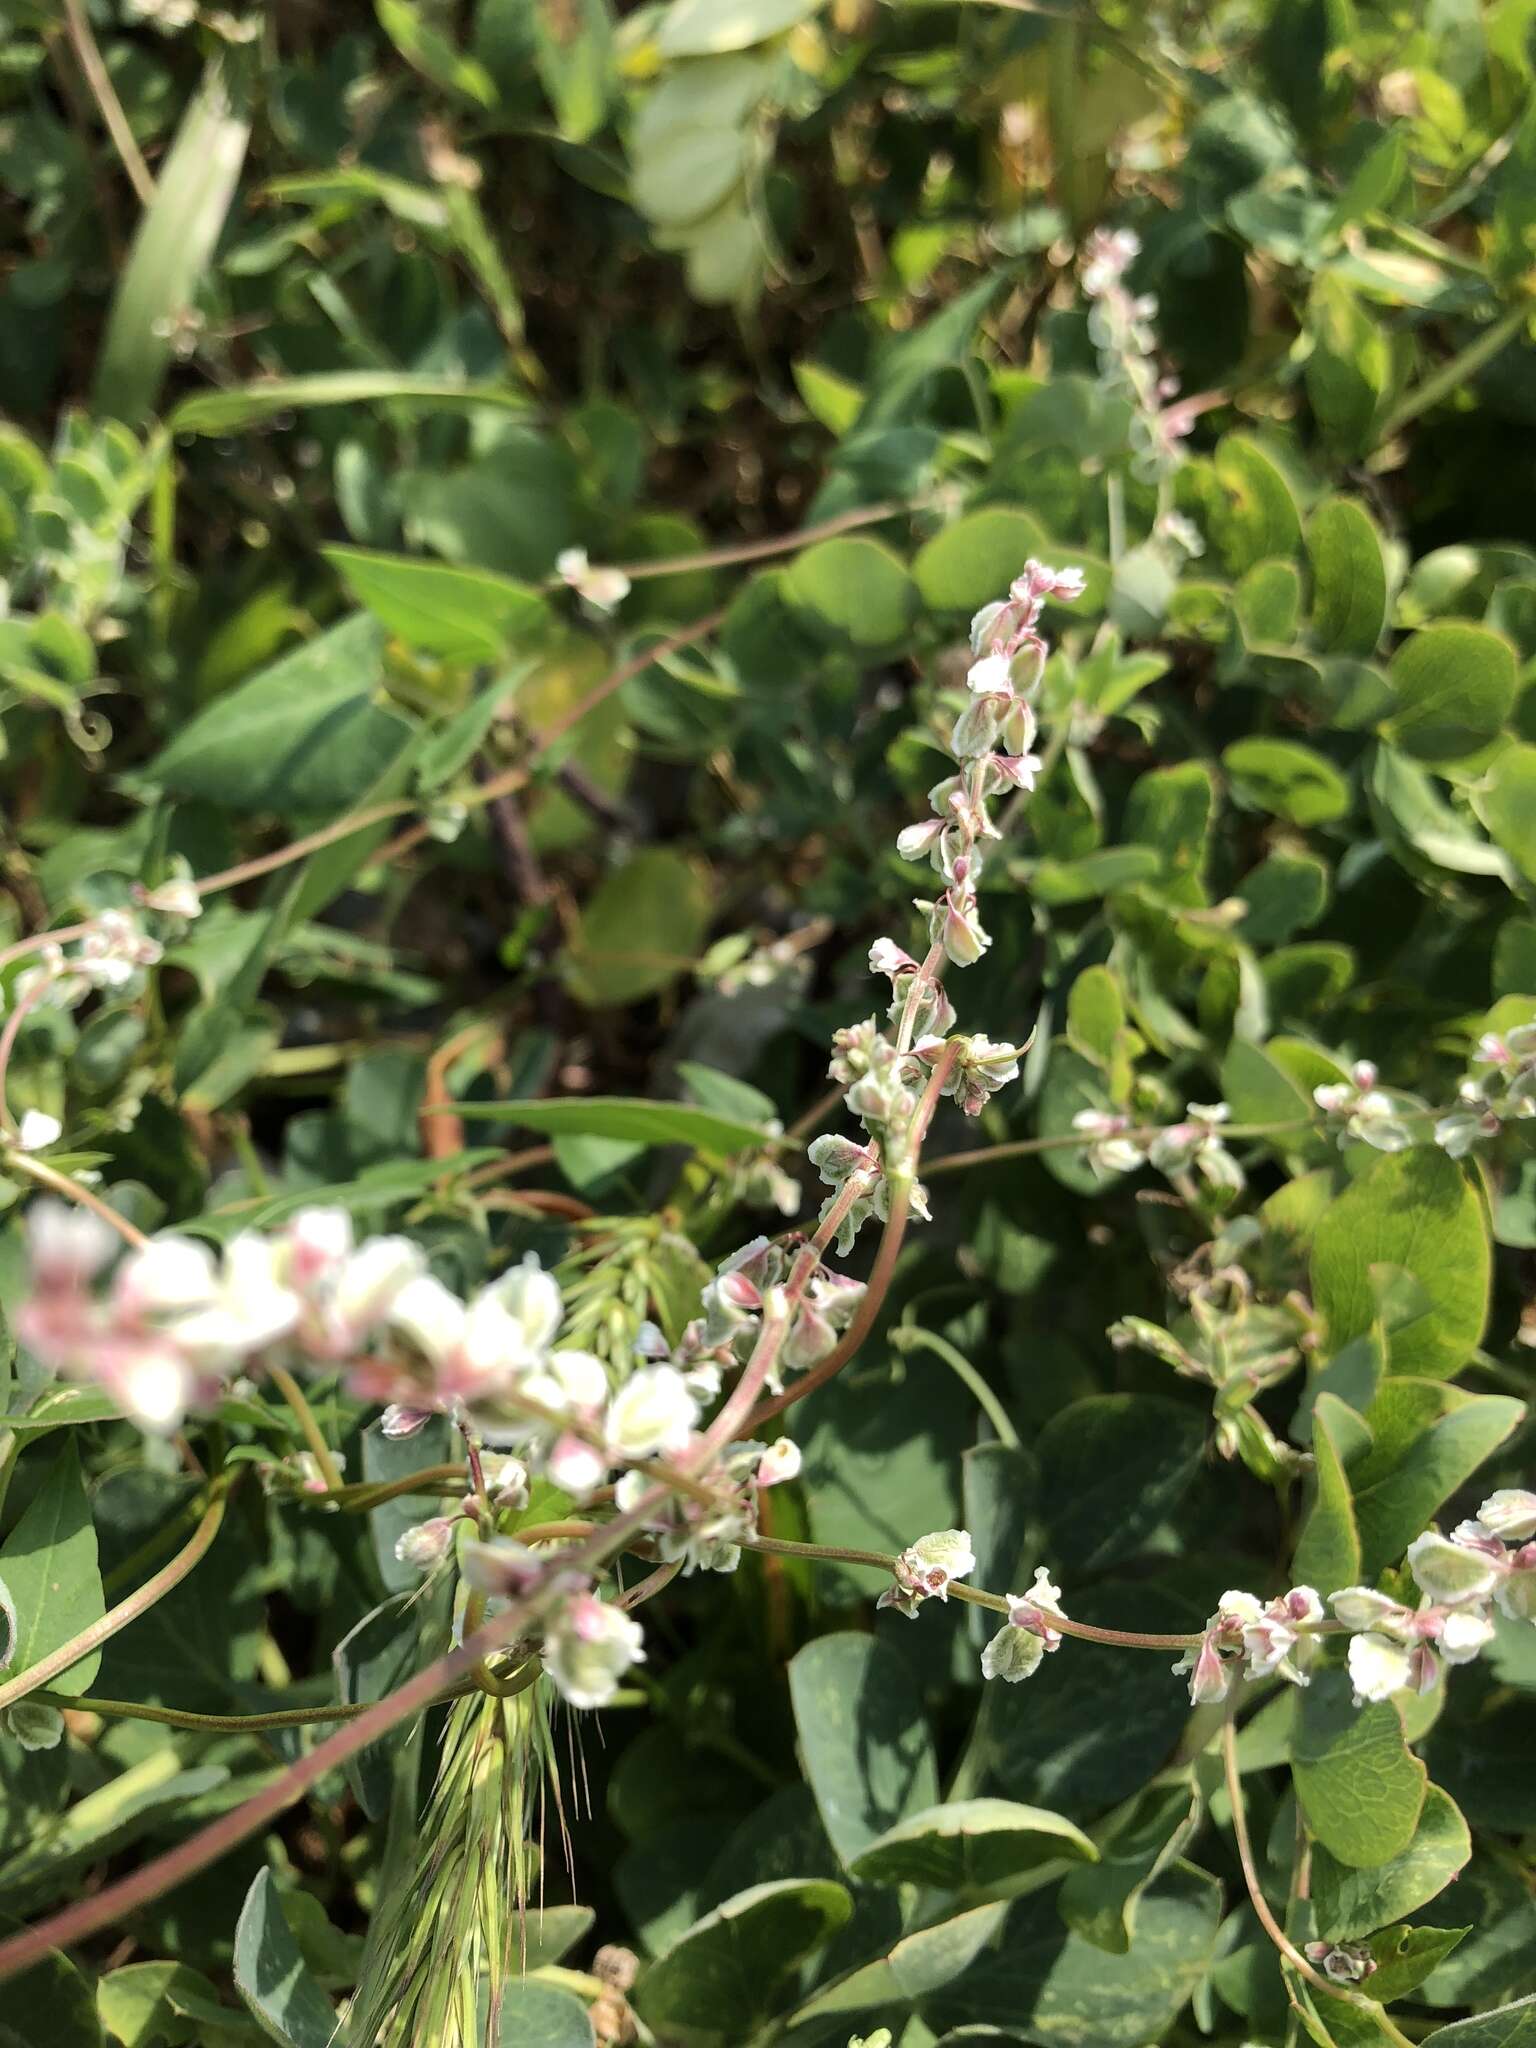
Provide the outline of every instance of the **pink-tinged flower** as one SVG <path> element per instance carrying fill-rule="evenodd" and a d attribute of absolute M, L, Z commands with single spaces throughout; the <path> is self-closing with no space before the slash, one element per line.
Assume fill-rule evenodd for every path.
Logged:
<path fill-rule="evenodd" d="M 398 1402 L 386 1407 L 380 1421 L 381 1434 L 391 1440 L 409 1439 L 419 1433 L 438 1411 L 426 1408 L 412 1407 Z"/>
<path fill-rule="evenodd" d="M 44 1197 L 30 1205 L 26 1219 L 28 1255 L 33 1288 L 42 1294 L 65 1287 L 81 1288 L 106 1265 L 118 1247 L 118 1239 L 111 1227 L 91 1212 Z"/>
<path fill-rule="evenodd" d="M 557 1436 L 547 1455 L 546 1468 L 549 1478 L 575 1500 L 584 1499 L 605 1482 L 609 1465 L 601 1452 L 583 1438 L 568 1431 Z"/>
<path fill-rule="evenodd" d="M 870 973 L 895 978 L 917 972 L 918 963 L 912 956 L 890 939 L 882 937 L 874 942 L 869 953 Z"/>
<path fill-rule="evenodd" d="M 931 1533 L 903 1551 L 893 1563 L 893 1585 L 880 1595 L 876 1608 L 892 1608 L 914 1619 L 921 1602 L 931 1597 L 947 1603 L 948 1587 L 953 1581 L 968 1576 L 977 1563 L 968 1531 L 955 1529 Z"/>
<path fill-rule="evenodd" d="M 930 921 L 931 934 L 935 942 L 942 944 L 947 957 L 959 967 L 974 964 L 991 945 L 991 939 L 981 924 L 974 894 L 967 893 L 957 898 L 955 890 L 949 890 L 934 906 Z"/>
<path fill-rule="evenodd" d="M 1005 1683 L 1018 1683 L 1032 1675 L 1046 1655 L 1060 1647 L 1062 1632 L 1052 1625 L 1052 1617 L 1063 1619 L 1059 1589 L 1052 1584 L 1045 1568 L 1037 1568 L 1031 1592 L 1027 1595 L 1009 1594 L 1009 1621 L 991 1639 L 980 1654 L 983 1679 L 1001 1678 Z"/>
<path fill-rule="evenodd" d="M 602 1602 L 591 1592 L 571 1597 L 547 1631 L 542 1653 L 544 1668 L 568 1704 L 580 1708 L 599 1708 L 610 1703 L 618 1689 L 619 1681 L 633 1665 L 646 1659 L 640 1625 L 616 1606 Z"/>
<path fill-rule="evenodd" d="M 1085 1136 L 1087 1160 L 1099 1171 L 1109 1173 L 1129 1173 L 1145 1163 L 1145 1152 L 1126 1135 L 1133 1127 L 1130 1118 L 1122 1114 L 1091 1109 L 1076 1112 L 1071 1126 Z"/>
<path fill-rule="evenodd" d="M 1307 1958 L 1321 1969 L 1324 1975 L 1336 1982 L 1354 1984 L 1362 1982 L 1375 1972 L 1378 1966 L 1375 1959 L 1364 1945 L 1356 1942 L 1333 1943 L 1319 1940 L 1306 1943 L 1304 1951 Z"/>
<path fill-rule="evenodd" d="M 424 1571 L 432 1570 L 445 1559 L 452 1544 L 456 1518 L 436 1517 L 406 1529 L 396 1541 L 394 1553 L 398 1561 Z"/>
<path fill-rule="evenodd" d="M 758 1462 L 754 1476 L 756 1485 L 761 1489 L 792 1481 L 800 1474 L 802 1461 L 801 1452 L 798 1446 L 786 1437 L 780 1437 L 764 1451 Z"/>

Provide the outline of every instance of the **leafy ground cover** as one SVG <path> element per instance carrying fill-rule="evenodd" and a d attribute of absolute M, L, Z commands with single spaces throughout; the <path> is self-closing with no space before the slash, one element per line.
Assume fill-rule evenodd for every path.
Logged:
<path fill-rule="evenodd" d="M 10 0 L 0 63 L 0 745 L 0 2043 L 30 2048 L 888 2045 L 1234 2043 L 1524 2048 L 1536 2038 L 1536 1460 L 1527 1404 L 1536 1339 L 1536 355 L 1536 12 L 1528 0 L 1227 0 L 1214 7 L 841 0 L 408 0 L 220 9 L 183 0 Z"/>

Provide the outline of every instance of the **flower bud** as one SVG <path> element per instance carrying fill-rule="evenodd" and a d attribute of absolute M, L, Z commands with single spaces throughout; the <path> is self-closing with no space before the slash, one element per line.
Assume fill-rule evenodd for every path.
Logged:
<path fill-rule="evenodd" d="M 447 1556 L 453 1540 L 454 1520 L 446 1517 L 436 1517 L 406 1529 L 396 1541 L 394 1554 L 400 1562 L 422 1571 L 432 1570 Z"/>

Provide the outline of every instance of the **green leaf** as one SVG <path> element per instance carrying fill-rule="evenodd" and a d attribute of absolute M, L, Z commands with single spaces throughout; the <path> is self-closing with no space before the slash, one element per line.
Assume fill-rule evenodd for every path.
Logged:
<path fill-rule="evenodd" d="M 1227 570 L 1236 576 L 1266 558 L 1287 559 L 1297 552 L 1301 539 L 1300 519 L 1294 496 L 1282 473 L 1256 440 L 1243 433 L 1232 433 L 1223 438 L 1213 458 L 1214 475 L 1222 491 L 1213 508 L 1211 535 Z"/>
<path fill-rule="evenodd" d="M 58 1428 L 94 1424 L 119 1418 L 121 1411 L 115 1399 L 100 1387 L 54 1384 L 43 1389 L 25 1414 L 10 1413 L 0 1416 L 0 1430 L 11 1432 L 23 1441 Z"/>
<path fill-rule="evenodd" d="M 1456 1371 L 1480 1338 L 1487 1315 L 1491 1257 L 1488 1226 L 1478 1192 L 1462 1169 L 1434 1146 L 1421 1146 L 1374 1160 L 1330 1207 L 1317 1228 L 1311 1262 L 1312 1295 L 1327 1324 L 1330 1344 L 1335 1353 L 1371 1328 L 1378 1314 L 1372 1267 L 1399 1266 L 1414 1276 L 1427 1296 L 1428 1308 L 1419 1319 L 1391 1334 L 1390 1371 L 1443 1379 Z"/>
<path fill-rule="evenodd" d="M 1155 848 L 1162 855 L 1166 870 L 1176 875 L 1203 873 L 1209 833 L 1216 799 L 1215 780 L 1209 767 L 1202 761 L 1190 760 L 1141 775 L 1130 794 L 1124 822 L 1124 838 Z"/>
<path fill-rule="evenodd" d="M 74 1439 L 57 1455 L 36 1494 L 0 1548 L 0 1571 L 15 1618 L 13 1646 L 0 1678 L 19 1676 L 104 1616 L 105 1604 L 98 1560 L 98 1545 Z M 100 1651 L 93 1651 L 49 1682 L 51 1690 L 70 1695 L 85 1693 L 100 1667 Z"/>
<path fill-rule="evenodd" d="M 919 1692 L 901 1653 L 887 1639 L 846 1633 L 820 1637 L 799 1651 L 789 1666 L 790 1692 L 804 1767 L 830 1841 L 846 1867 L 900 1819 L 933 1807 L 939 1795 L 937 1771 Z"/>
<path fill-rule="evenodd" d="M 722 1156 L 765 1146 L 771 1140 L 763 1126 L 690 1104 L 603 1097 L 572 1097 L 499 1103 L 468 1101 L 447 1106 L 452 1112 L 470 1116 L 474 1120 L 489 1119 L 556 1135 L 583 1135 L 649 1146 L 683 1145 Z"/>
<path fill-rule="evenodd" d="M 1427 1526 L 1437 1511 L 1513 1433 L 1526 1415 L 1525 1404 L 1506 1396 L 1469 1396 L 1434 1384 L 1435 1396 L 1450 1394 L 1456 1405 L 1435 1420 L 1420 1420 L 1411 1383 L 1394 1374 L 1382 1387 L 1366 1416 L 1376 1440 L 1372 1450 L 1352 1471 L 1364 1577 L 1368 1581 L 1400 1558 L 1408 1543 Z M 1395 1421 L 1405 1410 L 1411 1420 Z"/>
<path fill-rule="evenodd" d="M 602 124 L 614 83 L 613 20 L 608 0 L 581 0 L 573 7 L 544 0 L 533 8 L 534 48 L 540 81 L 554 108 L 562 135 L 572 142 L 586 141 Z"/>
<path fill-rule="evenodd" d="M 1342 1587 L 1361 1583 L 1361 1544 L 1349 1482 L 1344 1469 L 1342 1428 L 1347 1428 L 1350 1411 L 1331 1393 L 1319 1392 L 1312 1414 L 1312 1446 L 1315 1462 L 1313 1502 L 1294 1554 L 1293 1575 L 1298 1583 L 1311 1585 L 1324 1597 Z"/>
<path fill-rule="evenodd" d="M 1068 997 L 1067 1020 L 1068 1037 L 1077 1051 L 1106 1069 L 1112 1066 L 1120 1049 L 1120 1035 L 1126 1024 L 1125 1004 L 1115 975 L 1105 966 L 1092 966 L 1075 978 Z"/>
<path fill-rule="evenodd" d="M 201 394 L 182 400 L 169 415 L 172 432 L 223 436 L 283 413 L 335 406 L 360 407 L 400 400 L 430 410 L 456 411 L 484 407 L 523 414 L 532 410 L 527 395 L 508 386 L 394 371 L 352 370 L 264 380 L 248 386 Z"/>
<path fill-rule="evenodd" d="M 830 642 L 847 644 L 860 653 L 885 649 L 902 642 L 918 607 L 918 590 L 902 563 L 888 548 L 866 537 L 840 537 L 818 543 L 799 556 L 784 577 L 782 587 L 788 601 L 808 626 Z"/>
<path fill-rule="evenodd" d="M 504 1989 L 498 2038 L 501 2048 L 593 2048 L 594 2032 L 586 2007 L 571 1993 L 551 1985 L 515 1981 Z"/>
<path fill-rule="evenodd" d="M 1312 1835 L 1341 1863 L 1356 1867 L 1378 1865 L 1398 1855 L 1412 1841 L 1424 1803 L 1428 1772 L 1408 1748 L 1397 1708 L 1390 1701 L 1355 1708 L 1346 1672 L 1326 1669 L 1316 1675 L 1301 1697 L 1292 1744 L 1292 1769 L 1298 1798 Z"/>
<path fill-rule="evenodd" d="M 1388 594 L 1386 563 L 1381 538 L 1369 514 L 1354 499 L 1338 496 L 1323 499 L 1307 522 L 1306 545 L 1313 576 L 1311 636 L 1317 646 L 1333 654 L 1367 657 L 1375 652 L 1385 626 Z"/>
<path fill-rule="evenodd" d="M 8 1980 L 0 1997 L 0 2048 L 102 2048 L 103 2034 L 90 1984 L 61 1951 L 49 1950 L 42 1960 Z M 0 1914 L 0 1936 L 8 1937 L 22 1931 L 20 1923 Z"/>
<path fill-rule="evenodd" d="M 1388 737 L 1413 758 L 1433 762 L 1465 757 L 1496 737 L 1513 709 L 1517 680 L 1516 650 L 1502 635 L 1485 626 L 1457 621 L 1430 624 L 1402 641 L 1388 668 L 1395 696 L 1394 707 L 1383 728 Z"/>
<path fill-rule="evenodd" d="M 201 1108 L 215 1108 L 249 1076 L 238 1072 L 231 1086 L 224 1063 L 230 1046 L 255 998 L 275 953 L 288 931 L 304 882 L 303 871 L 291 871 L 288 880 L 267 911 L 254 919 L 246 942 L 226 980 L 182 1020 L 173 1073 L 174 1089 L 188 1104 Z"/>
<path fill-rule="evenodd" d="M 343 579 L 354 599 L 377 617 L 387 630 L 413 647 L 452 662 L 492 661 L 504 657 L 510 647 L 540 635 L 550 616 L 544 597 L 529 586 L 485 570 L 463 568 L 352 547 L 332 546 L 320 551 Z"/>
<path fill-rule="evenodd" d="M 1198 1792 L 1187 1783 L 1149 1788 L 1103 1844 L 1099 1862 L 1069 1870 L 1058 1898 L 1063 1919 L 1077 1935 L 1110 1954 L 1127 1954 L 1135 1935 L 1139 1904 L 1148 1886 L 1172 1863 L 1198 1826 L 1203 1808 Z"/>
<path fill-rule="evenodd" d="M 180 321 L 194 305 L 200 281 L 220 235 L 239 181 L 251 129 L 250 117 L 234 109 L 221 67 L 213 62 L 183 116 L 172 147 L 160 169 L 155 196 L 143 212 L 114 298 L 92 389 L 95 411 L 136 424 L 154 410 Z"/>
<path fill-rule="evenodd" d="M 214 1986 L 198 1972 L 183 1964 L 166 1960 L 130 1964 L 103 1975 L 97 1986 L 97 2011 L 103 2027 L 122 2048 L 181 2048 L 196 2041 L 193 2022 L 172 2004 L 172 1994 L 179 1991 L 183 1996 L 201 1994 L 211 2003 L 218 2002 Z M 227 2016 L 232 2031 L 242 2030 L 247 2023 L 232 2009 Z"/>
<path fill-rule="evenodd" d="M 1424 2038 L 1426 2044 L 1438 2044 L 1438 2048 L 1536 2048 L 1536 1994 L 1499 2008 L 1440 2028 Z"/>
<path fill-rule="evenodd" d="M 1097 1860 L 1093 1844 L 1073 1822 L 1047 1810 L 996 1798 L 980 1798 L 949 1803 L 907 1816 L 866 1845 L 848 1864 L 852 1877 L 878 1884 L 910 1883 L 972 1894 L 1005 1889 L 1017 1875 L 1062 1858 Z"/>
<path fill-rule="evenodd" d="M 844 1886 L 828 1880 L 782 1880 L 748 1888 L 700 1920 L 645 1972 L 636 1994 L 636 2007 L 648 2024 L 678 2048 L 733 2048 L 775 2010 L 787 1978 L 801 1959 L 823 1945 L 849 1917 L 852 1902 Z"/>
<path fill-rule="evenodd" d="M 1043 531 L 1031 515 L 1011 507 L 991 506 L 964 514 L 925 543 L 913 560 L 912 575 L 924 602 L 932 611 L 972 615 L 985 604 L 1001 597 L 1029 558 L 1042 556 L 1048 545 Z"/>
<path fill-rule="evenodd" d="M 360 612 L 217 699 L 180 731 L 143 772 L 148 780 L 172 796 L 209 802 L 237 812 L 279 811 L 286 816 L 341 815 L 377 780 L 408 741 L 412 729 L 401 716 L 374 700 L 381 674 L 382 629 L 374 619 Z"/>
<path fill-rule="evenodd" d="M 1466 1822 L 1452 1799 L 1438 1786 L 1430 1784 L 1413 1837 L 1393 1858 L 1360 1869 L 1340 1862 L 1319 1844 L 1313 1852 L 1312 1895 L 1319 1936 L 1334 1941 L 1357 1939 L 1413 1913 L 1444 1890 L 1461 1872 L 1471 1856 L 1471 1840 Z"/>
<path fill-rule="evenodd" d="M 477 60 L 463 56 L 434 24 L 427 8 L 420 0 L 374 0 L 379 23 L 404 58 L 424 76 L 446 91 L 483 108 L 495 107 L 498 97 L 493 79 Z"/>
<path fill-rule="evenodd" d="M 1077 1571 L 1093 1571 L 1129 1558 L 1179 1502 L 1198 1472 L 1205 1450 L 1206 1421 L 1195 1407 L 1149 1394 L 1102 1394 L 1069 1403 L 1052 1415 L 1036 1442 L 1042 1477 L 1039 1509 L 1050 1540 L 1047 1554 L 1071 1558 Z"/>
<path fill-rule="evenodd" d="M 246 1897 L 235 1932 L 234 1973 L 236 1986 L 250 2011 L 271 2037 L 289 2048 L 335 2048 L 339 2024 L 331 2004 L 310 1975 L 283 1912 L 282 1903 L 270 1870 L 260 1870 Z"/>
<path fill-rule="evenodd" d="M 1373 1935 L 1367 1946 L 1377 1967 L 1370 1979 L 1370 1996 L 1385 2006 L 1408 1996 L 1422 1984 L 1464 1938 L 1470 1929 L 1396 1926 Z"/>
<path fill-rule="evenodd" d="M 1363 306 L 1359 294 L 1336 272 L 1323 270 L 1315 277 L 1307 311 L 1307 327 L 1312 346 L 1303 369 L 1308 396 L 1325 440 L 1340 462 L 1349 462 L 1373 446 L 1379 414 L 1390 401 L 1394 381 L 1394 345 L 1382 322 Z"/>
<path fill-rule="evenodd" d="M 599 1008 L 630 1003 L 665 988 L 693 966 L 699 957 L 709 917 L 709 890 L 703 871 L 681 854 L 665 847 L 645 849 L 604 880 L 581 910 L 563 962 L 565 982 L 577 999 Z"/>
<path fill-rule="evenodd" d="M 1503 749 L 1492 762 L 1476 798 L 1479 814 L 1494 840 L 1507 853 L 1527 880 L 1536 883 L 1536 745 L 1514 744 Z"/>
<path fill-rule="evenodd" d="M 662 17 L 655 42 L 662 56 L 669 59 L 714 56 L 743 50 L 787 31 L 820 9 L 823 0 L 675 0 Z"/>
<path fill-rule="evenodd" d="M 80 1865 L 100 1861 L 205 1794 L 218 1791 L 231 1777 L 227 1765 L 206 1763 L 183 1771 L 175 1749 L 164 1745 L 76 1801 L 57 1821 L 0 1866 L 0 1898 L 33 1910 L 48 1899 L 78 1886 Z"/>
<path fill-rule="evenodd" d="M 968 1967 L 997 1931 L 1007 1909 L 1003 1903 L 991 1903 L 945 1918 L 903 1936 L 876 1958 L 862 1964 L 819 1989 L 807 2003 L 790 2016 L 789 2025 L 796 2029 L 843 2015 L 853 2017 L 894 2003 L 908 2004 L 942 1987 Z M 872 2036 L 866 2048 L 889 2048 L 889 2033 Z M 857 1920 L 839 1945 L 840 1951 L 850 1945 L 859 1927 Z"/>
<path fill-rule="evenodd" d="M 1011 2040 L 1026 2040 L 1048 2048 L 1136 2048 L 1168 2037 L 1173 2022 L 1211 1964 L 1221 1912 L 1221 1887 L 1206 1873 L 1179 1862 L 1148 1887 L 1140 1903 L 1135 1936 L 1125 1955 L 1112 1955 L 1071 1933 L 1065 1934 L 1053 1899 L 1026 1899 L 1013 1909 L 1000 1939 L 985 1950 L 970 1969 L 923 2002 L 921 2015 L 936 2034 L 950 2027 L 996 2026 Z"/>
<path fill-rule="evenodd" d="M 1239 794 L 1258 807 L 1302 826 L 1334 821 L 1346 815 L 1350 805 L 1349 785 L 1340 770 L 1320 752 L 1296 742 L 1256 736 L 1236 741 L 1224 750 L 1222 760 Z"/>
<path fill-rule="evenodd" d="M 1514 884 L 1514 874 L 1506 854 L 1479 834 L 1470 820 L 1443 800 L 1429 771 L 1385 744 L 1375 747 L 1366 775 L 1366 789 L 1376 829 L 1406 867 L 1416 872 L 1415 856 L 1449 872 L 1499 876 Z"/>

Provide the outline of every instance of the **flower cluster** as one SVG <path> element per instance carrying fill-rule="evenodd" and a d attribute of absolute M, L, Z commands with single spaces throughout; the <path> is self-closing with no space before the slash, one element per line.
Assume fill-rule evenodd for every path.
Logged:
<path fill-rule="evenodd" d="M 1156 296 L 1131 292 L 1126 277 L 1141 250 L 1140 240 L 1131 229 L 1097 230 L 1089 239 L 1079 280 L 1089 302 L 1089 336 L 1099 354 L 1104 381 L 1128 400 L 1131 407 L 1135 473 L 1151 481 L 1166 476 L 1183 461 L 1182 441 L 1190 432 L 1197 410 L 1192 404 L 1172 404 L 1179 390 L 1178 379 L 1162 374 L 1156 362 Z"/>
<path fill-rule="evenodd" d="M 1475 1051 L 1472 1071 L 1461 1081 L 1458 1091 L 1459 1107 L 1439 1119 L 1434 1126 L 1434 1140 L 1453 1157 L 1463 1157 L 1478 1141 L 1498 1136 L 1505 1123 L 1536 1116 L 1536 1025 L 1525 1025 L 1502 1034 L 1484 1033 Z"/>
<path fill-rule="evenodd" d="M 17 975 L 13 990 L 17 1006 L 33 1007 L 44 1002 L 63 1008 L 75 1008 L 92 993 L 123 991 L 146 969 L 160 961 L 163 949 L 131 911 L 114 909 L 103 912 L 89 922 L 67 949 L 61 942 L 49 941 L 40 948 L 36 962 Z"/>
<path fill-rule="evenodd" d="M 757 1347 L 767 1317 L 787 1325 L 764 1383 L 772 1392 L 782 1391 L 783 1373 L 808 1371 L 831 1353 L 865 1295 L 864 1286 L 818 1263 L 796 1301 L 790 1302 L 786 1285 L 792 1260 L 785 1246 L 760 1235 L 726 1259 L 702 1291 L 703 1316 L 686 1326 L 672 1361 L 690 1386 L 705 1392 L 718 1391 L 723 1367 L 747 1362 Z"/>
<path fill-rule="evenodd" d="M 1221 1127 L 1231 1119 L 1230 1107 L 1224 1102 L 1187 1105 L 1182 1120 L 1154 1131 L 1143 1146 L 1129 1118 L 1123 1114 L 1091 1108 L 1075 1113 L 1071 1127 L 1083 1136 L 1088 1162 L 1104 1173 L 1128 1173 L 1147 1163 L 1168 1176 L 1195 1171 L 1222 1201 L 1241 1190 L 1245 1183 L 1242 1168 L 1224 1143 Z"/>
<path fill-rule="evenodd" d="M 933 816 L 899 834 L 896 848 L 905 860 L 929 859 L 945 886 L 937 898 L 916 901 L 928 924 L 930 952 L 921 963 L 888 937 L 874 942 L 869 967 L 893 985 L 888 1017 L 894 1038 L 872 1017 L 836 1032 L 830 1074 L 846 1091 L 844 1103 L 864 1128 L 867 1143 L 830 1135 L 815 1140 L 808 1155 L 832 1193 L 820 1215 L 839 1207 L 838 1249 L 846 1253 L 866 1218 L 888 1216 L 894 1182 L 906 1188 L 912 1213 L 927 1219 L 926 1193 L 912 1178 L 912 1132 L 924 1086 L 935 1069 L 941 1073 L 939 1088 L 969 1115 L 977 1115 L 996 1092 L 1018 1078 L 1021 1046 L 980 1035 L 952 1037 L 956 1013 L 940 982 L 944 964 L 973 965 L 992 943 L 980 920 L 978 888 L 989 843 L 1003 836 L 988 807 L 995 796 L 1032 791 L 1042 763 L 1032 751 L 1037 726 L 1032 703 L 1047 658 L 1040 623 L 1047 601 L 1073 601 L 1084 589 L 1083 573 L 1029 561 L 1004 598 L 982 609 L 972 622 L 967 697 L 948 738 L 958 771 L 929 791 Z"/>
<path fill-rule="evenodd" d="M 1085 579 L 1080 568 L 1054 569 L 1031 559 L 1004 599 L 984 607 L 971 622 L 973 661 L 967 673 L 967 701 L 952 729 L 948 745 L 959 771 L 930 790 L 933 817 L 900 833 L 897 848 L 906 859 L 928 858 L 948 885 L 936 900 L 918 902 L 928 918 L 930 941 L 958 966 L 973 964 L 992 942 L 980 922 L 977 897 L 986 843 L 1002 836 L 988 813 L 989 800 L 1008 791 L 1032 792 L 1042 763 L 1032 750 L 1037 731 L 1032 701 L 1043 673 L 1047 650 L 1039 625 L 1047 600 L 1071 602 L 1082 594 Z"/>
<path fill-rule="evenodd" d="M 1376 1065 L 1363 1059 L 1352 1064 L 1349 1081 L 1317 1085 L 1313 1090 L 1313 1101 L 1330 1118 L 1339 1121 L 1338 1140 L 1340 1147 L 1357 1140 L 1384 1152 L 1399 1152 L 1413 1144 L 1411 1130 L 1403 1121 L 1396 1101 L 1378 1087 Z"/>
<path fill-rule="evenodd" d="M 1189 1674 L 1189 1695 L 1193 1705 L 1216 1703 L 1226 1698 L 1234 1669 L 1241 1661 L 1244 1676 L 1253 1679 L 1276 1675 L 1302 1686 L 1309 1682 L 1306 1666 L 1316 1645 L 1312 1632 L 1323 1618 L 1322 1602 L 1312 1587 L 1299 1586 L 1266 1603 L 1241 1590 L 1228 1590 L 1209 1619 L 1199 1648 L 1186 1651 L 1173 1668 L 1176 1675 Z"/>
<path fill-rule="evenodd" d="M 1448 1537 L 1428 1530 L 1409 1546 L 1406 1560 L 1424 1598 L 1413 1608 L 1375 1589 L 1349 1587 L 1330 1597 L 1337 1618 L 1351 1631 L 1348 1665 L 1357 1703 L 1384 1700 L 1404 1689 L 1427 1693 L 1439 1682 L 1444 1664 L 1470 1663 L 1493 1638 L 1496 1629 L 1489 1604 L 1513 1620 L 1536 1620 L 1536 1492 L 1506 1488 L 1485 1499 L 1476 1518 L 1462 1522 Z"/>

